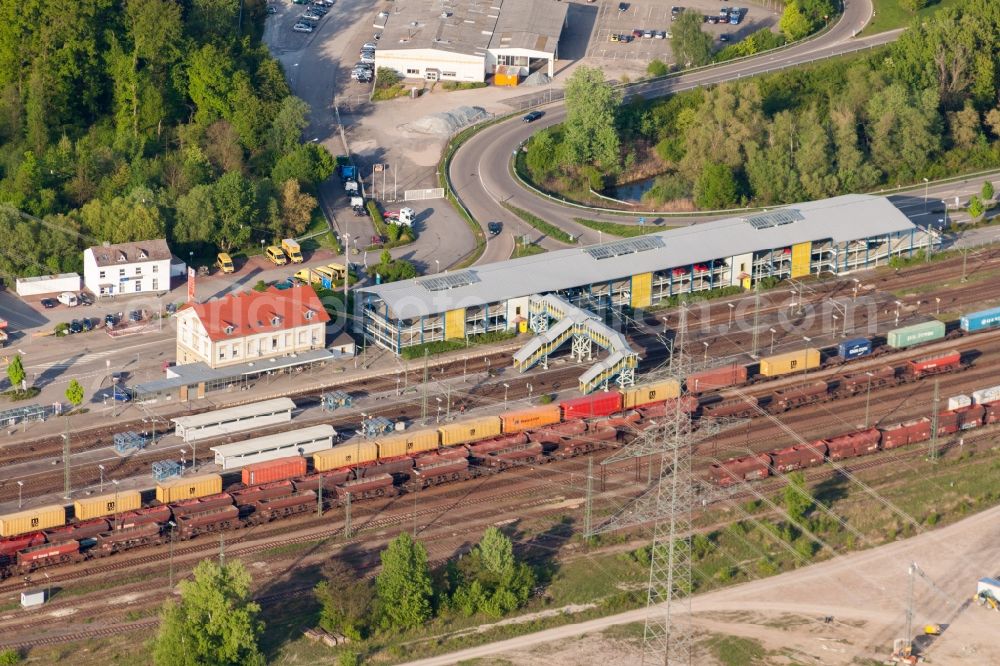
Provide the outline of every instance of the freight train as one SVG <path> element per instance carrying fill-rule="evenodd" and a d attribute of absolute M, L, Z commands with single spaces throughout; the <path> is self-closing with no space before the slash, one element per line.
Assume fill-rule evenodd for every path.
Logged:
<path fill-rule="evenodd" d="M 929 417 L 922 418 L 884 427 L 874 427 L 853 431 L 813 442 L 727 460 L 710 466 L 709 477 L 716 484 L 726 487 L 737 483 L 765 478 L 772 475 L 820 465 L 824 462 L 869 455 L 876 452 L 929 441 L 933 434 L 933 423 Z M 1000 423 L 1000 385 L 951 398 L 948 403 L 962 406 L 938 413 L 937 434 L 943 436 L 986 425 Z"/>
<path fill-rule="evenodd" d="M 504 430 L 497 436 L 478 438 L 469 425 L 432 431 L 446 444 L 426 450 L 405 447 L 405 440 L 386 439 L 342 445 L 313 455 L 311 471 L 305 458 L 295 456 L 249 465 L 242 470 L 241 482 L 224 489 L 221 475 L 210 474 L 161 482 L 156 488 L 156 501 L 143 508 L 137 490 L 78 501 L 74 506 L 75 517 L 69 520 L 67 506 L 51 505 L 0 517 L 0 578 L 18 574 L 25 575 L 44 567 L 102 557 L 175 538 L 185 540 L 204 534 L 247 527 L 314 510 L 321 501 L 327 509 L 351 502 L 416 491 L 438 485 L 503 471 L 513 466 L 559 460 L 618 445 L 622 432 L 649 414 L 664 413 L 668 400 L 657 397 L 662 389 L 657 383 L 620 392 L 592 395 L 536 409 L 507 412 L 498 417 Z M 638 408 L 613 416 L 625 402 Z M 428 437 L 411 432 L 409 440 L 420 442 Z M 555 423 L 548 423 L 554 409 L 558 415 Z"/>

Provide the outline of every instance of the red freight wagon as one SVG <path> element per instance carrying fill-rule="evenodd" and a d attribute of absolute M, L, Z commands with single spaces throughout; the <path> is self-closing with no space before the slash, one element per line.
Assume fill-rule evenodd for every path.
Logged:
<path fill-rule="evenodd" d="M 426 466 L 439 464 L 445 462 L 465 461 L 468 457 L 468 451 L 463 447 L 455 447 L 453 448 L 444 448 L 432 453 L 428 453 L 418 456 L 414 459 L 415 467 L 419 469 Z"/>
<path fill-rule="evenodd" d="M 961 357 L 959 351 L 951 351 L 941 354 L 907 361 L 906 369 L 909 374 L 919 377 L 947 372 L 957 369 L 960 365 L 961 361 Z"/>
<path fill-rule="evenodd" d="M 584 433 L 587 429 L 587 424 L 581 421 L 574 421 L 546 427 L 534 432 L 541 433 L 550 433 L 562 436 L 577 435 Z"/>
<path fill-rule="evenodd" d="M 622 409 L 622 394 L 616 391 L 612 392 L 603 392 L 579 398 L 564 401 L 559 404 L 563 412 L 563 418 L 567 420 L 574 419 L 581 419 L 608 416 Z"/>
<path fill-rule="evenodd" d="M 261 500 L 287 496 L 293 494 L 293 487 L 291 481 L 285 480 L 249 488 L 233 492 L 232 495 L 237 505 L 241 506 L 250 505 Z"/>
<path fill-rule="evenodd" d="M 109 530 L 109 522 L 105 519 L 97 519 L 76 524 L 72 524 L 50 529 L 45 531 L 46 538 L 49 543 L 54 543 L 72 540 L 81 540 L 94 537 Z"/>
<path fill-rule="evenodd" d="M 157 541 L 160 536 L 160 526 L 154 523 L 146 523 L 138 526 L 118 530 L 101 535 L 97 537 L 97 552 L 99 556 L 105 556 Z"/>
<path fill-rule="evenodd" d="M 180 501 L 171 505 L 173 515 L 177 519 L 197 513 L 201 513 L 233 505 L 233 499 L 231 495 L 227 493 L 221 493 L 214 495 L 207 496 L 200 498 Z"/>
<path fill-rule="evenodd" d="M 468 450 L 470 454 L 476 457 L 483 457 L 488 454 L 495 451 L 510 449 L 521 446 L 527 443 L 529 437 L 524 433 L 518 433 L 518 434 L 478 443 L 467 445 Z"/>
<path fill-rule="evenodd" d="M 768 407 L 769 411 L 775 412 L 780 411 L 786 411 L 794 407 L 810 404 L 819 401 L 827 394 L 828 384 L 824 381 L 817 381 L 808 384 L 790 387 L 786 389 L 776 390 Z"/>
<path fill-rule="evenodd" d="M 698 399 L 691 395 L 686 395 L 679 398 L 668 399 L 661 403 L 656 403 L 644 406 L 640 408 L 641 414 L 646 418 L 656 418 L 675 414 L 679 403 L 681 414 L 690 414 L 697 411 L 699 404 Z"/>
<path fill-rule="evenodd" d="M 985 411 L 984 405 L 973 405 L 956 410 L 944 412 L 940 413 L 938 419 L 938 435 L 957 433 L 956 432 L 977 427 L 982 424 Z"/>
<path fill-rule="evenodd" d="M 180 539 L 188 539 L 205 532 L 229 529 L 238 524 L 239 516 L 239 511 L 235 505 L 224 506 L 224 507 L 187 514 L 177 517 Z"/>
<path fill-rule="evenodd" d="M 487 462 L 490 467 L 497 468 L 501 470 L 505 469 L 510 466 L 518 464 L 526 464 L 534 462 L 544 462 L 544 454 L 542 444 L 535 442 L 519 449 L 500 451 L 492 454 L 487 458 Z"/>
<path fill-rule="evenodd" d="M 747 379 L 747 368 L 742 365 L 733 364 L 727 366 L 719 367 L 690 374 L 685 379 L 685 385 L 689 393 L 696 394 L 708 391 L 715 390 L 745 383 Z"/>
<path fill-rule="evenodd" d="M 931 421 L 925 417 L 920 419 L 903 423 L 883 430 L 882 437 L 882 448 L 886 450 L 929 440 L 931 436 Z"/>
<path fill-rule="evenodd" d="M 331 491 L 337 486 L 347 481 L 352 479 L 354 475 L 352 470 L 348 469 L 310 475 L 294 481 L 295 490 L 300 493 L 309 490 L 314 492 L 318 492 L 321 480 L 324 492 Z"/>
<path fill-rule="evenodd" d="M 826 444 L 828 448 L 828 455 L 829 459 L 834 461 L 854 457 L 858 455 L 853 442 L 849 438 L 843 437 L 839 437 L 833 439 L 827 440 Z M 818 446 L 820 442 L 815 443 Z"/>
<path fill-rule="evenodd" d="M 349 492 L 354 499 L 382 496 L 386 494 L 394 494 L 393 489 L 393 485 L 394 481 L 393 476 L 387 473 L 383 473 L 360 479 L 349 481 L 342 485 L 341 491 L 338 491 L 338 495 Z"/>
<path fill-rule="evenodd" d="M 1000 402 L 992 402 L 990 403 L 983 403 L 983 405 L 985 412 L 983 424 L 991 424 L 1000 422 Z"/>
<path fill-rule="evenodd" d="M 892 383 L 895 378 L 896 370 L 891 366 L 882 366 L 866 372 L 845 376 L 841 381 L 841 385 L 844 389 L 853 394 L 869 390 L 869 381 L 872 389 L 883 387 Z M 867 375 L 870 371 L 871 376 Z"/>
<path fill-rule="evenodd" d="M 710 471 L 713 481 L 722 486 L 728 486 L 746 480 L 752 480 L 766 478 L 770 473 L 770 456 L 766 454 L 757 454 L 757 455 L 741 458 L 731 459 L 711 466 Z"/>
<path fill-rule="evenodd" d="M 749 417 L 757 414 L 757 397 L 749 396 L 745 398 L 738 398 L 726 400 L 702 407 L 702 411 L 703 415 L 709 417 L 731 417 L 735 418 L 742 417 Z"/>
<path fill-rule="evenodd" d="M 269 461 L 251 464 L 242 469 L 242 483 L 249 486 L 288 479 L 305 475 L 307 464 L 306 458 L 299 456 L 290 456 Z"/>
<path fill-rule="evenodd" d="M 36 532 L 0 539 L 0 564 L 4 564 L 15 558 L 17 552 L 21 550 L 45 543 L 45 536 L 40 532 Z"/>
<path fill-rule="evenodd" d="M 31 570 L 38 567 L 51 565 L 76 560 L 79 554 L 79 541 L 67 541 L 56 544 L 46 544 L 37 546 L 18 552 L 17 557 L 17 564 L 24 569 Z"/>
<path fill-rule="evenodd" d="M 254 520 L 264 522 L 312 510 L 316 507 L 318 500 L 316 493 L 309 491 L 280 497 L 259 500 L 255 505 Z"/>
<path fill-rule="evenodd" d="M 814 444 L 798 445 L 771 452 L 772 463 L 775 470 L 780 473 L 788 472 L 802 468 L 822 464 L 827 451 L 826 443 L 818 442 Z"/>
<path fill-rule="evenodd" d="M 629 427 L 642 420 L 642 415 L 637 411 L 630 411 L 622 416 L 612 417 L 600 420 L 594 423 L 592 427 Z"/>
<path fill-rule="evenodd" d="M 161 505 L 154 507 L 140 509 L 123 513 L 116 516 L 116 520 L 112 521 L 116 529 L 127 529 L 151 523 L 158 523 L 163 524 L 170 520 L 171 514 L 170 506 Z"/>

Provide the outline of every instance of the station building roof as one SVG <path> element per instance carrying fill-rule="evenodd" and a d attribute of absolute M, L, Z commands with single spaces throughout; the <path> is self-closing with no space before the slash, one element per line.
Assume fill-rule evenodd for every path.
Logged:
<path fill-rule="evenodd" d="M 332 425 L 322 424 L 278 433 L 262 437 L 255 438 L 235 443 L 213 446 L 210 450 L 226 457 L 247 455 L 263 451 L 281 449 L 306 441 L 313 441 L 320 438 L 333 438 L 337 433 Z"/>
<path fill-rule="evenodd" d="M 454 309 L 504 301 L 537 293 L 550 292 L 627 278 L 631 276 L 803 243 L 830 240 L 837 243 L 912 231 L 916 226 L 885 197 L 853 194 L 707 222 L 681 228 L 579 248 L 568 249 L 478 266 L 453 272 L 363 288 L 361 292 L 377 295 L 389 307 L 393 318 L 407 319 L 442 313 Z"/>
<path fill-rule="evenodd" d="M 185 428 L 195 428 L 214 424 L 221 420 L 227 419 L 250 418 L 265 413 L 282 410 L 295 410 L 295 402 L 288 398 L 278 398 L 211 411 L 189 416 L 171 418 L 172 422 Z"/>

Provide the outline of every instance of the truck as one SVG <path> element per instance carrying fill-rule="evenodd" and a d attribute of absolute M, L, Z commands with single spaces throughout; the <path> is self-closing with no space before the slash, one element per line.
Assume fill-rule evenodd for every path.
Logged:
<path fill-rule="evenodd" d="M 342 264 L 332 263 L 328 265 L 311 268 L 304 268 L 295 273 L 294 277 L 302 282 L 314 284 L 318 284 L 327 289 L 332 289 L 339 282 L 343 279 L 346 272 Z"/>
<path fill-rule="evenodd" d="M 6 330 L 8 326 L 8 322 L 4 319 L 0 319 L 0 348 L 6 346 L 8 339 L 8 334 Z"/>
<path fill-rule="evenodd" d="M 356 179 L 357 175 L 357 170 L 354 165 L 346 164 L 342 164 L 338 166 L 340 176 L 344 181 Z"/>
<path fill-rule="evenodd" d="M 290 238 L 286 238 L 281 240 L 281 248 L 288 257 L 291 263 L 303 263 L 303 258 L 299 243 L 295 240 Z"/>
<path fill-rule="evenodd" d="M 352 180 L 345 180 L 344 185 L 345 192 L 352 194 L 359 192 L 359 186 L 356 180 L 350 179 Z"/>
<path fill-rule="evenodd" d="M 397 211 L 386 211 L 384 217 L 387 222 L 408 227 L 412 227 L 415 214 L 413 208 L 405 207 Z"/>

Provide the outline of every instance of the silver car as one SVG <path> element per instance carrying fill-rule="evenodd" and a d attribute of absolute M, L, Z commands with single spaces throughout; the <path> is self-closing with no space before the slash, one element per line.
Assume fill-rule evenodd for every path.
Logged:
<path fill-rule="evenodd" d="M 297 32 L 310 33 L 314 30 L 312 26 L 307 23 L 300 22 L 293 25 L 292 30 Z"/>

